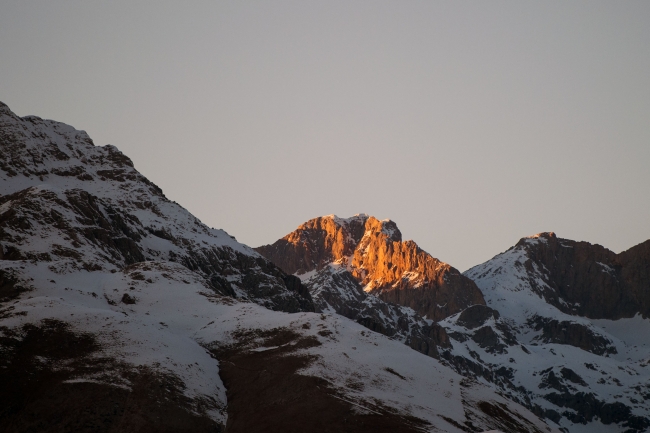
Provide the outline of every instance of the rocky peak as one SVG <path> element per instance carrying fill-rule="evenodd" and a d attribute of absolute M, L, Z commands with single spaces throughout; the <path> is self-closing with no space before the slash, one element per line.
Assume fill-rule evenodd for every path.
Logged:
<path fill-rule="evenodd" d="M 470 270 L 465 274 L 476 280 L 490 280 L 489 286 L 495 284 L 506 287 L 519 281 L 526 281 L 531 290 L 564 313 L 592 318 L 618 319 L 624 317 L 633 317 L 637 312 L 647 316 L 650 312 L 650 296 L 647 290 L 650 285 L 650 240 L 617 254 L 601 245 L 561 238 L 550 232 L 523 238 L 512 248 L 489 261 Z M 522 277 L 510 281 L 505 273 L 499 276 L 495 273 L 498 268 L 509 269 Z"/>
<path fill-rule="evenodd" d="M 362 239 L 367 237 L 378 236 L 385 237 L 389 240 L 396 242 L 402 241 L 402 236 L 395 222 L 388 219 L 383 220 L 379 220 L 371 216 L 366 218 L 364 236 Z"/>
<path fill-rule="evenodd" d="M 302 224 L 295 230 L 273 244 L 256 248 L 261 254 L 274 257 L 275 262 L 287 272 L 301 275 L 311 271 L 318 270 L 333 262 L 346 261 L 353 256 L 360 242 L 381 235 L 396 241 L 401 241 L 401 233 L 394 222 L 388 220 L 380 221 L 373 217 L 365 214 L 358 214 L 349 218 L 341 218 L 334 215 L 329 215 L 312 219 Z"/>
<path fill-rule="evenodd" d="M 313 219 L 299 226 L 297 230 L 272 244 L 256 248 L 258 252 L 275 263 L 286 272 L 300 275 L 319 270 L 332 263 L 342 264 L 362 286 L 365 292 L 375 295 L 385 301 L 409 307 L 432 320 L 440 320 L 473 304 L 485 304 L 481 293 L 473 282 L 449 265 L 440 261 L 421 249 L 412 241 L 402 241 L 401 233 L 392 220 L 379 220 L 361 213 L 347 220 L 332 215 Z"/>
<path fill-rule="evenodd" d="M 541 232 L 534 235 L 528 236 L 523 238 L 519 241 L 518 245 L 522 243 L 530 242 L 530 240 L 539 240 L 543 242 L 545 242 L 550 239 L 557 239 L 557 235 L 553 232 Z"/>

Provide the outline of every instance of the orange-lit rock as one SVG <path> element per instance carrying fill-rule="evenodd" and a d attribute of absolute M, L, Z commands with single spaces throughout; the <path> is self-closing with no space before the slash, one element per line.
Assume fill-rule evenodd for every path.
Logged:
<path fill-rule="evenodd" d="M 471 305 L 486 303 L 474 282 L 449 265 L 440 261 L 421 249 L 412 241 L 402 241 L 400 232 L 395 223 L 389 220 L 380 221 L 371 216 L 361 214 L 347 219 L 338 218 L 332 215 L 313 219 L 299 226 L 296 230 L 273 244 L 260 247 L 256 250 L 288 273 L 303 274 L 321 269 L 329 263 L 336 262 L 343 264 L 363 287 L 366 292 L 373 294 L 385 301 L 410 307 L 420 314 L 437 321 L 456 313 Z"/>

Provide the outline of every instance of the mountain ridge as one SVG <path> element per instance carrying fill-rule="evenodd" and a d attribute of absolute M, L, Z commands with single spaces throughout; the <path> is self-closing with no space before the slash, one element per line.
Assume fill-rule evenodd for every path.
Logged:
<path fill-rule="evenodd" d="M 535 263 L 544 268 L 539 272 L 531 268 L 527 261 L 522 264 L 529 274 L 535 274 L 547 287 L 537 289 L 549 302 L 559 309 L 570 314 L 574 313 L 596 319 L 603 318 L 615 319 L 625 317 L 632 317 L 636 312 L 647 316 L 650 311 L 650 294 L 644 294 L 642 288 L 650 279 L 650 271 L 648 267 L 650 260 L 650 239 L 642 242 L 618 254 L 600 245 L 560 238 L 553 232 L 544 232 L 536 235 L 522 238 L 508 251 L 519 248 L 525 249 L 531 263 Z M 464 273 L 468 274 L 476 274 L 473 267 Z M 532 279 L 531 284 L 537 284 Z"/>

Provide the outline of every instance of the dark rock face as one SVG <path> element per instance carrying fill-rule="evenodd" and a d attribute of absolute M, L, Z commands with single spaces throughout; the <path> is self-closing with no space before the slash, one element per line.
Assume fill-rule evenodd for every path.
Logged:
<path fill-rule="evenodd" d="M 460 274 L 457 270 L 452 268 L 447 270 L 446 275 L 437 275 L 435 279 L 426 280 L 423 286 L 413 287 L 413 283 L 406 277 L 389 284 L 388 283 L 377 286 L 371 293 L 376 293 L 379 298 L 387 302 L 410 307 L 420 314 L 435 321 L 441 320 L 462 310 L 468 305 L 484 303 L 482 295 L 473 282 Z"/>
<path fill-rule="evenodd" d="M 482 325 L 491 318 L 495 320 L 499 319 L 500 316 L 498 311 L 484 305 L 473 305 L 462 312 L 457 320 L 458 324 L 472 330 Z"/>
<path fill-rule="evenodd" d="M 334 216 L 315 218 L 302 225 L 296 230 L 273 244 L 260 247 L 256 250 L 288 273 L 300 274 L 321 269 L 333 262 L 344 264 L 355 279 L 363 286 L 365 291 L 375 295 L 386 302 L 409 307 L 421 315 L 436 321 L 456 313 L 471 305 L 485 303 L 481 293 L 473 282 L 449 265 L 441 262 L 419 248 L 414 241 L 401 241 L 401 234 L 393 221 L 381 221 L 366 215 L 358 215 L 348 219 L 341 219 Z"/>
<path fill-rule="evenodd" d="M 484 348 L 488 348 L 497 349 L 499 342 L 498 336 L 492 328 L 488 326 L 484 326 L 479 329 L 473 334 L 472 339 L 479 344 L 480 347 Z"/>
<path fill-rule="evenodd" d="M 586 382 L 575 372 L 572 370 L 568 368 L 565 367 L 561 369 L 561 374 L 563 378 L 569 380 L 569 381 L 583 386 L 587 386 Z"/>
<path fill-rule="evenodd" d="M 10 270 L 0 269 L 0 303 L 4 303 L 16 298 L 22 293 L 28 290 Z"/>
<path fill-rule="evenodd" d="M 557 390 L 564 393 L 568 392 L 568 388 L 563 382 L 561 377 L 556 375 L 551 367 L 546 371 L 542 372 L 544 378 L 540 381 L 539 388 L 542 389 L 547 389 L 549 388 Z"/>
<path fill-rule="evenodd" d="M 508 347 L 519 345 L 514 331 L 506 322 L 502 320 L 499 312 L 489 307 L 482 305 L 474 305 L 462 311 L 457 317 L 449 319 L 445 322 L 446 326 L 455 325 L 454 330 L 449 332 L 451 338 L 461 343 L 472 340 L 488 353 L 497 353 L 501 354 L 508 353 Z M 462 372 L 462 364 L 458 369 Z M 476 358 L 482 362 L 476 353 Z"/>
<path fill-rule="evenodd" d="M 619 319 L 640 313 L 647 317 L 650 313 L 650 240 L 617 254 L 599 245 L 559 238 L 553 233 L 544 233 L 539 236 L 544 241 L 531 243 L 527 239 L 523 239 L 515 246 L 524 248 L 529 259 L 524 265 L 530 274 L 534 274 L 533 263 L 539 269 L 544 269 L 542 279 L 551 289 L 538 287 L 545 299 L 563 312 L 593 318 Z M 531 277 L 531 285 L 536 286 L 535 279 Z"/>
<path fill-rule="evenodd" d="M 127 293 L 124 293 L 121 300 L 122 303 L 132 305 L 132 304 L 136 304 L 136 299 Z"/>
<path fill-rule="evenodd" d="M 430 356 L 438 358 L 439 354 L 438 348 L 446 348 L 450 347 L 449 339 L 444 329 L 435 323 L 430 324 L 420 316 L 401 306 L 385 302 L 374 296 L 365 293 L 356 279 L 346 269 L 327 266 L 304 283 L 312 293 L 318 312 L 335 312 L 355 321 L 369 329 L 395 339 L 400 340 L 413 349 Z"/>
<path fill-rule="evenodd" d="M 451 347 L 451 342 L 444 328 L 437 324 L 434 323 L 428 326 L 425 325 L 418 329 L 413 329 L 407 340 L 407 345 L 416 351 L 435 358 L 440 358 L 440 351 Z"/>
<path fill-rule="evenodd" d="M 575 423 L 586 424 L 592 421 L 597 417 L 603 424 L 608 425 L 614 423 L 620 423 L 621 426 L 627 428 L 626 432 L 635 433 L 645 431 L 650 426 L 650 422 L 646 418 L 637 416 L 632 414 L 630 407 L 620 402 L 606 403 L 596 398 L 593 394 L 584 392 L 572 393 L 564 391 L 560 393 L 554 392 L 550 393 L 545 396 L 546 399 L 557 406 L 572 409 L 572 411 L 566 411 L 562 414 Z"/>
<path fill-rule="evenodd" d="M 618 353 L 616 348 L 611 341 L 593 331 L 586 326 L 575 322 L 553 320 L 536 316 L 530 322 L 530 326 L 538 331 L 542 331 L 541 336 L 535 338 L 538 340 L 547 343 L 566 344 L 574 346 L 593 353 L 597 355 L 612 354 Z"/>
<path fill-rule="evenodd" d="M 632 311 L 636 310 L 646 317 L 650 316 L 650 239 L 617 255 L 617 259 L 621 266 L 621 276 L 624 283 L 624 290 L 629 293 L 633 307 L 629 307 Z"/>

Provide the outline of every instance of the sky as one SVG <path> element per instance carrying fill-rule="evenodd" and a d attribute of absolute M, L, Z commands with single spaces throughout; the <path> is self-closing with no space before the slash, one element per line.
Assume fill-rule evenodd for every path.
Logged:
<path fill-rule="evenodd" d="M 134 161 L 136 168 L 207 225 L 223 229 L 252 247 L 274 242 L 308 219 L 332 213 L 345 218 L 360 212 L 395 221 L 406 239 L 414 239 L 425 251 L 463 271 L 511 247 L 522 237 L 549 230 L 561 237 L 598 243 L 619 252 L 650 238 L 650 2 L 644 1 L 331 1 L 111 1 L 6 1 L 0 5 L 0 99 L 20 116 L 33 115 L 60 121 L 87 131 L 97 145 L 114 144 Z"/>

